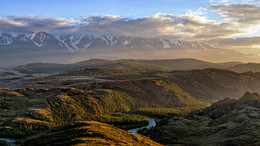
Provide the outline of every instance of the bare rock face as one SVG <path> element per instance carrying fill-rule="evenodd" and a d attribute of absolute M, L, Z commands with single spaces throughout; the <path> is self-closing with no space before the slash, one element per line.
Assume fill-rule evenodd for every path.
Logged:
<path fill-rule="evenodd" d="M 253 93 L 247 92 L 238 100 L 226 98 L 220 101 L 213 104 L 209 107 L 205 108 L 203 111 L 204 114 L 211 118 L 215 119 L 220 117 L 235 109 L 236 108 L 240 108 L 238 107 L 245 105 L 249 105 L 258 108 L 260 108 L 260 97 L 258 93 Z"/>
<path fill-rule="evenodd" d="M 250 105 L 255 107 L 260 108 L 260 97 L 258 93 L 252 93 L 252 94 L 248 92 L 246 92 L 243 97 L 239 99 L 239 102 Z"/>
<path fill-rule="evenodd" d="M 218 102 L 213 104 L 209 107 L 205 108 L 203 111 L 204 114 L 211 118 L 215 119 L 220 117 L 233 110 L 234 108 L 239 106 L 240 104 L 237 100 L 233 99 L 226 98 Z"/>

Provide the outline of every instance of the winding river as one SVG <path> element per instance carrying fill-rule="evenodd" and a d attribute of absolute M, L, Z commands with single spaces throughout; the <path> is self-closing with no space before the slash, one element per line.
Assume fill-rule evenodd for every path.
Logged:
<path fill-rule="evenodd" d="M 149 129 L 156 126 L 156 122 L 154 118 L 148 117 L 147 117 L 149 121 L 149 124 L 147 126 L 139 127 L 141 128 L 136 128 L 129 130 L 128 131 L 134 134 L 138 134 L 137 131 L 141 129 L 145 128 Z M 9 146 L 15 146 L 15 141 L 17 140 L 5 138 L 0 138 L 0 140 L 2 140 L 7 141 Z M 142 116 L 145 117 L 147 116 Z"/>
<path fill-rule="evenodd" d="M 152 117 L 147 117 L 149 121 L 149 124 L 146 126 L 144 126 L 142 127 L 129 130 L 128 131 L 135 134 L 139 134 L 136 132 L 141 129 L 145 128 L 149 129 L 156 126 L 156 122 L 155 119 L 151 118 Z M 147 116 L 142 116 L 145 117 Z"/>
<path fill-rule="evenodd" d="M 17 140 L 5 138 L 0 138 L 0 140 L 2 140 L 7 141 L 8 145 L 9 146 L 15 146 L 15 141 Z"/>

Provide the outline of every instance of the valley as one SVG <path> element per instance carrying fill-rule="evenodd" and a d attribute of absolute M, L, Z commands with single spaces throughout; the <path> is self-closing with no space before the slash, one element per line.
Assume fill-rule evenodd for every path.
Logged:
<path fill-rule="evenodd" d="M 29 0 L 1 0 L 0 7 L 0 146 L 105 146 L 236 146 L 260 146 L 260 0 L 96 0 L 92 1 L 80 0 L 45 0 L 41 1 Z"/>
<path fill-rule="evenodd" d="M 174 60 L 108 60 L 94 59 L 72 64 L 59 64 L 37 63 L 6 69 L 1 69 L 0 88 L 0 109 L 0 137 L 15 139 L 17 144 L 28 145 L 38 145 L 55 144 L 82 144 L 86 143 L 93 144 L 119 143 L 143 145 L 192 144 L 216 145 L 226 143 L 231 143 L 243 144 L 247 143 L 258 144 L 259 114 L 259 95 L 251 92 L 260 92 L 260 76 L 258 72 L 235 72 L 228 69 L 239 64 L 234 62 L 217 64 L 190 59 Z M 241 124 L 249 124 L 250 130 L 246 138 L 243 133 L 237 133 L 237 138 L 232 139 L 231 130 L 242 128 Z M 133 133 L 139 133 L 143 135 L 130 134 L 126 131 L 132 129 Z M 208 135 L 201 138 L 199 132 Z M 106 133 L 112 129 L 116 133 Z M 44 139 L 40 144 L 39 138 Z M 121 141 L 115 137 L 122 137 Z M 254 133 L 252 129 L 257 129 Z M 207 143 L 203 143 L 206 139 Z"/>

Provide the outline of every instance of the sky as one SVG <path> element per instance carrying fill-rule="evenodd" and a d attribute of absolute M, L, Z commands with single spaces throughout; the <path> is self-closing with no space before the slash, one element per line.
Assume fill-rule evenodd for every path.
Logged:
<path fill-rule="evenodd" d="M 77 32 L 75 33 L 89 32 L 98 34 L 107 33 L 111 33 L 119 35 L 126 35 L 146 37 L 156 37 L 168 39 L 175 39 L 197 41 L 202 41 L 221 48 L 234 49 L 243 53 L 260 54 L 260 0 L 0 0 L 0 32 L 27 32 L 44 31 L 53 33 L 68 32 Z"/>
<path fill-rule="evenodd" d="M 192 9 L 196 10 L 200 7 L 208 5 L 210 1 L 202 0 L 43 0 L 1 0 L 0 12 L 1 16 L 6 16 L 11 14 L 16 15 L 31 15 L 40 16 L 55 17 L 74 18 L 98 15 L 102 16 L 107 15 L 124 16 L 122 17 L 138 18 L 147 17 L 155 14 L 160 12 L 165 13 L 182 14 L 186 12 L 187 10 Z"/>

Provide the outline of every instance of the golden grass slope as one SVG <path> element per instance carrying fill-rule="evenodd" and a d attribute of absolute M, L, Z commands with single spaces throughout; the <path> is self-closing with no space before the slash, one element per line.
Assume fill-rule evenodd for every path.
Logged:
<path fill-rule="evenodd" d="M 144 145 L 151 146 L 160 146 L 160 144 L 153 141 L 149 138 L 138 134 L 133 134 L 126 131 L 120 129 L 111 125 L 106 124 L 94 121 L 89 121 L 85 122 L 75 122 L 69 125 L 70 126 L 60 127 L 54 130 L 39 134 L 35 136 L 32 136 L 28 138 L 23 140 L 23 145 L 27 145 L 31 146 L 38 145 L 126 145 L 139 146 L 139 145 L 146 146 Z"/>

